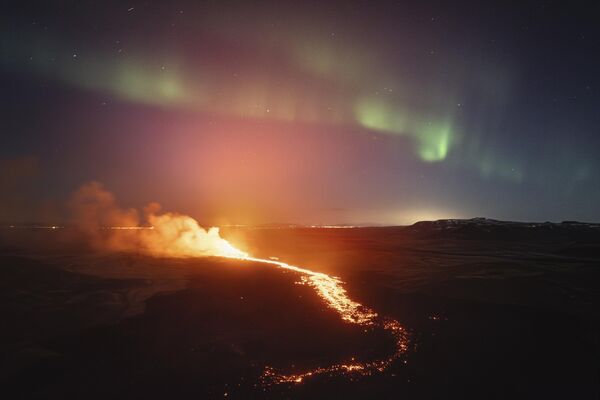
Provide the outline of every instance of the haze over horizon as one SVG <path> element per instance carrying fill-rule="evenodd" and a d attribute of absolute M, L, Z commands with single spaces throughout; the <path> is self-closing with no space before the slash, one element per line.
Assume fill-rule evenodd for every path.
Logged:
<path fill-rule="evenodd" d="M 0 223 L 60 223 L 68 220 L 66 205 L 71 194 L 88 181 L 99 181 L 115 194 L 122 206 L 140 208 L 154 200 L 166 210 L 187 214 L 208 225 L 282 223 L 403 225 L 422 220 L 481 217 L 518 221 L 600 221 L 600 113 L 600 99 L 597 6 L 571 5 L 565 9 L 558 4 L 531 1 L 513 5 L 491 5 L 474 2 L 417 5 L 355 2 L 290 2 L 239 4 L 235 2 L 60 2 L 6 2 L 0 14 L 1 128 L 0 165 Z"/>

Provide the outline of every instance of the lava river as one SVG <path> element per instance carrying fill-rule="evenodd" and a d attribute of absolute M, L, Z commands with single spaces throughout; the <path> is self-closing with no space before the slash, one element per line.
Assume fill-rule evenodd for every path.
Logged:
<path fill-rule="evenodd" d="M 408 349 L 408 334 L 401 324 L 396 320 L 380 316 L 373 310 L 349 298 L 340 278 L 323 273 L 310 270 L 271 259 L 263 259 L 250 256 L 240 250 L 224 257 L 268 264 L 287 270 L 293 271 L 301 275 L 302 282 L 312 287 L 323 301 L 331 308 L 335 310 L 343 320 L 349 323 L 371 328 L 380 328 L 392 335 L 395 341 L 395 350 L 385 358 L 367 362 L 352 361 L 348 363 L 340 363 L 322 367 L 318 367 L 298 374 L 283 374 L 270 367 L 266 368 L 261 378 L 263 384 L 268 385 L 282 383 L 300 383 L 311 377 L 328 374 L 350 374 L 364 376 L 372 375 L 377 372 L 382 372 L 403 355 Z"/>

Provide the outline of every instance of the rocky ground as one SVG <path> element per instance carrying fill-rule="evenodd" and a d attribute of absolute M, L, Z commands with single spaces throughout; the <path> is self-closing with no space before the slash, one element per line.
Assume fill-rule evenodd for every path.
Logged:
<path fill-rule="evenodd" d="M 378 359 L 394 347 L 388 335 L 345 323 L 308 286 L 295 284 L 300 276 L 262 264 L 213 258 L 195 259 L 156 259 L 137 254 L 100 254 L 56 239 L 55 232 L 2 232 L 0 244 L 0 311 L 4 318 L 0 344 L 2 385 L 18 397 L 179 397 L 194 395 L 211 398 L 317 398 L 321 397 L 374 398 L 598 398 L 600 369 L 599 353 L 600 243 L 596 228 L 588 226 L 512 226 L 487 220 L 448 222 L 402 228 L 317 229 L 271 227 L 267 229 L 227 228 L 222 235 L 258 257 L 278 257 L 283 261 L 342 277 L 351 298 L 399 321 L 410 333 L 410 352 L 383 373 L 365 377 L 351 375 L 318 377 L 299 384 L 268 385 L 259 378 L 267 365 L 290 373 L 352 359 Z"/>

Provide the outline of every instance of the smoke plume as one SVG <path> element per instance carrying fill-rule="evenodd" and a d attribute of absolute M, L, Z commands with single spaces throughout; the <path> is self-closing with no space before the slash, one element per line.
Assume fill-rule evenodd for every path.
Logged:
<path fill-rule="evenodd" d="M 72 217 L 71 222 L 94 248 L 98 250 L 139 252 L 155 256 L 176 257 L 220 256 L 225 257 L 243 258 L 248 255 L 234 247 L 219 235 L 219 229 L 215 227 L 205 230 L 191 217 L 170 212 L 161 213 L 159 204 L 151 203 L 141 212 L 136 209 L 124 209 L 119 207 L 114 195 L 108 191 L 99 182 L 91 182 L 82 186 L 72 195 L 69 205 Z"/>

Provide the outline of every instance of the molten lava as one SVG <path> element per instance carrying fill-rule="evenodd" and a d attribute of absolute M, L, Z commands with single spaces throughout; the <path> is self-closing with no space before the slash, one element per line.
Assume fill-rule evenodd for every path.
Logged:
<path fill-rule="evenodd" d="M 142 252 L 154 256 L 181 257 L 215 256 L 267 264 L 301 274 L 303 283 L 310 285 L 327 305 L 338 313 L 344 321 L 371 329 L 379 328 L 388 332 L 394 337 L 396 346 L 394 352 L 386 358 L 368 362 L 351 361 L 313 369 L 300 374 L 281 374 L 270 368 L 265 369 L 262 379 L 264 384 L 281 383 L 299 383 L 312 376 L 324 374 L 349 374 L 370 375 L 375 372 L 384 370 L 407 351 L 408 342 L 406 331 L 398 321 L 378 316 L 375 311 L 349 298 L 339 278 L 282 262 L 275 259 L 263 259 L 254 257 L 236 248 L 220 236 L 218 228 L 203 229 L 192 217 L 171 213 L 160 213 L 160 206 L 154 203 L 145 208 L 146 224 L 141 224 L 138 211 L 134 209 L 123 209 L 117 206 L 114 196 L 99 183 L 92 182 L 83 186 L 73 195 L 70 205 L 74 215 L 73 223 L 89 241 L 91 245 L 101 250 Z"/>
<path fill-rule="evenodd" d="M 222 255 L 225 257 L 263 263 L 273 265 L 279 268 L 290 270 L 302 274 L 303 281 L 313 287 L 328 306 L 338 312 L 341 318 L 346 322 L 361 325 L 367 327 L 379 327 L 390 333 L 395 338 L 395 351 L 386 358 L 369 362 L 358 362 L 353 359 L 351 363 L 340 363 L 324 367 L 320 367 L 298 374 L 280 374 L 273 368 L 267 367 L 262 377 L 263 384 L 290 383 L 301 383 L 306 379 L 317 375 L 330 374 L 355 374 L 365 376 L 371 375 L 376 372 L 382 372 L 407 351 L 408 347 L 408 337 L 406 331 L 398 321 L 387 318 L 379 317 L 377 313 L 369 308 L 350 299 L 339 278 L 285 263 L 277 260 L 256 258 L 238 250 L 240 254 L 232 256 Z"/>

